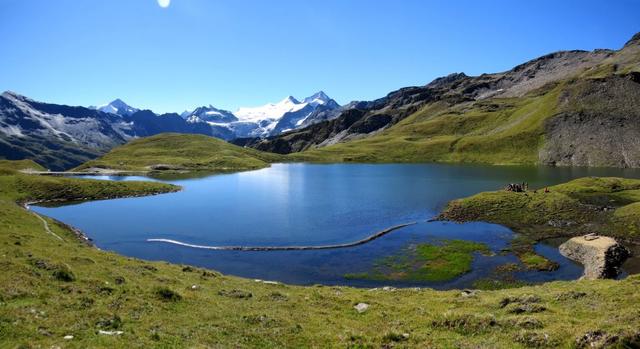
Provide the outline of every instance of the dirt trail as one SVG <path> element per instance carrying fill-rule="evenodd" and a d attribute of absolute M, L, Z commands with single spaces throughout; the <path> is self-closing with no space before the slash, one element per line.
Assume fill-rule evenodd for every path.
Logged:
<path fill-rule="evenodd" d="M 45 231 L 49 234 L 53 235 L 55 237 L 61 241 L 64 241 L 64 239 L 52 231 L 49 226 L 47 221 L 38 214 L 30 210 L 28 211 L 30 212 L 35 216 L 43 223 Z"/>

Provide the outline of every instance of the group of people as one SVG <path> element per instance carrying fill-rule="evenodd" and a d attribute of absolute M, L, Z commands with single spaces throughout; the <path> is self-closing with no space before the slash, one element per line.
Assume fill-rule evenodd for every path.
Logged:
<path fill-rule="evenodd" d="M 529 188 L 529 186 L 527 182 L 522 182 L 521 184 L 519 183 L 512 183 L 508 184 L 505 188 L 505 191 L 518 192 L 527 192 Z M 549 191 L 548 187 L 545 187 L 544 192 L 545 193 L 549 193 Z M 537 190 L 534 190 L 533 193 L 537 193 Z"/>

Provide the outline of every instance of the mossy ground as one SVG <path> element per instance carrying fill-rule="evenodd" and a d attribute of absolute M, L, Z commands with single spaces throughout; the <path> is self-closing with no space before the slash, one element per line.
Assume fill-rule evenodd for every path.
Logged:
<path fill-rule="evenodd" d="M 355 279 L 389 280 L 410 281 L 424 281 L 435 282 L 451 280 L 470 271 L 475 252 L 491 253 L 485 244 L 462 240 L 446 240 L 436 244 L 428 244 L 424 243 L 409 247 L 397 254 L 385 257 L 376 262 L 371 271 L 345 275 L 346 278 Z"/>
<path fill-rule="evenodd" d="M 262 152 L 252 149 L 239 147 L 216 138 L 200 135 L 191 135 L 167 133 L 145 138 L 137 139 L 114 149 L 102 157 L 79 166 L 76 170 L 85 170 L 91 168 L 101 168 L 125 171 L 148 171 L 152 170 L 160 165 L 165 168 L 162 172 L 171 171 L 198 171 L 221 172 L 250 170 L 268 167 L 270 163 L 283 160 L 280 155 Z"/>
<path fill-rule="evenodd" d="M 38 217 L 16 204 L 16 200 L 62 198 L 58 191 L 64 187 L 74 187 L 63 195 L 65 199 L 150 193 L 176 189 L 162 184 L 142 184 L 123 182 L 113 188 L 109 182 L 28 176 L 15 174 L 0 174 L 0 346 L 30 348 L 151 348 L 193 347 L 238 348 L 287 348 L 472 347 L 513 348 L 536 346 L 566 347 L 585 342 L 583 338 L 614 338 L 620 344 L 640 341 L 639 293 L 640 279 L 637 275 L 621 280 L 558 282 L 509 290 L 485 291 L 464 295 L 457 291 L 435 291 L 428 289 L 369 290 L 325 286 L 305 287 L 263 283 L 225 275 L 199 268 L 138 260 L 95 249 L 78 240 L 72 231 L 62 224 L 46 219 L 52 231 L 64 239 L 60 240 L 46 232 Z M 353 305 L 362 302 L 370 305 L 367 311 L 358 314 Z M 103 335 L 98 331 L 123 331 L 120 335 Z M 74 339 L 63 339 L 70 334 Z"/>

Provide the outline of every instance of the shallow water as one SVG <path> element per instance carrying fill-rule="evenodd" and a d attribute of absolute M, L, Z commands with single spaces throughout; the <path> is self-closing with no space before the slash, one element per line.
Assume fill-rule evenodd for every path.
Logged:
<path fill-rule="evenodd" d="M 275 164 L 269 169 L 189 179 L 164 180 L 183 186 L 182 192 L 149 197 L 86 202 L 56 207 L 34 207 L 35 211 L 77 227 L 90 236 L 98 247 L 130 256 L 152 260 L 163 260 L 212 268 L 228 274 L 300 284 L 341 284 L 359 286 L 398 285 L 427 285 L 438 288 L 469 287 L 475 280 L 489 276 L 496 266 L 517 261 L 514 255 L 476 256 L 473 263 L 473 271 L 452 281 L 437 283 L 413 283 L 344 279 L 345 274 L 367 271 L 378 258 L 396 253 L 411 244 L 447 239 L 464 239 L 487 243 L 495 253 L 506 246 L 513 235 L 507 228 L 487 223 L 458 224 L 445 222 L 428 222 L 449 200 L 488 190 L 496 190 L 511 182 L 528 182 L 531 188 L 556 184 L 587 175 L 640 177 L 639 170 L 421 164 L 335 164 L 327 165 L 305 164 Z M 317 251 L 214 251 L 146 241 L 150 238 L 170 239 L 198 245 L 239 245 L 262 246 L 319 245 L 351 242 L 392 226 L 414 221 L 420 223 L 400 229 L 364 245 L 341 249 Z M 556 272 L 518 272 L 519 279 L 532 282 L 578 278 L 582 268 L 562 257 L 553 246 L 537 245 L 538 252 L 562 264 Z M 112 180 L 135 180 L 141 177 L 93 177 Z"/>

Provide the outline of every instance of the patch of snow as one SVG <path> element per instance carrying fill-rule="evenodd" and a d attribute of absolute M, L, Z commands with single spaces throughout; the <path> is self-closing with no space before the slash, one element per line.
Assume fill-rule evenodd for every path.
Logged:
<path fill-rule="evenodd" d="M 267 119 L 278 119 L 288 112 L 294 112 L 306 107 L 307 103 L 301 103 L 294 98 L 290 96 L 275 104 L 271 103 L 257 107 L 247 107 L 239 108 L 234 114 L 242 121 L 253 121 L 255 122 Z"/>
<path fill-rule="evenodd" d="M 4 134 L 8 136 L 24 137 L 24 135 L 22 132 L 21 128 L 17 125 L 3 125 L 5 126 L 0 125 L 0 133 Z"/>

